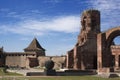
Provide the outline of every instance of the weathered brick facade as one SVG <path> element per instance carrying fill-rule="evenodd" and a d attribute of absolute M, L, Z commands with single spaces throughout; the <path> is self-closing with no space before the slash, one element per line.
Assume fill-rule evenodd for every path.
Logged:
<path fill-rule="evenodd" d="M 83 70 L 88 69 L 96 69 L 97 67 L 97 57 L 96 59 L 97 55 L 97 34 L 100 33 L 100 12 L 96 10 L 87 10 L 89 11 L 84 11 L 81 18 L 81 24 L 82 26 L 80 34 L 79 34 L 77 43 L 74 48 L 70 51 L 69 50 L 67 57 L 68 55 L 67 60 L 69 61 L 67 61 L 68 63 L 67 64 L 68 68 L 79 69 Z M 68 65 L 72 62 L 72 68 L 71 65 Z"/>
<path fill-rule="evenodd" d="M 73 49 L 69 51 L 68 50 L 66 62 L 68 68 L 84 70 L 91 69 L 98 69 L 98 72 L 110 71 L 112 67 L 115 71 L 116 70 L 120 68 L 120 46 L 118 45 L 113 45 L 113 39 L 118 36 L 120 36 L 120 27 L 117 27 L 109 30 L 105 32 L 101 32 L 100 29 L 100 12 L 97 10 L 86 10 L 88 11 L 84 11 L 81 18 L 81 24 L 82 26 L 80 34 L 79 34 L 77 43 Z"/>
<path fill-rule="evenodd" d="M 109 72 L 111 69 L 115 71 L 120 69 L 120 45 L 114 45 L 114 42 L 113 41 L 115 37 L 120 36 L 120 27 L 116 27 L 114 28 L 108 30 L 108 31 L 101 33 L 100 32 L 97 36 L 97 41 L 98 39 L 97 44 L 98 44 L 97 47 L 97 54 L 98 54 L 97 56 L 98 60 L 97 58 L 98 62 L 97 60 L 98 64 L 98 70 L 99 72 L 104 71 L 101 69 L 108 69 Z"/>
<path fill-rule="evenodd" d="M 69 51 L 68 52 L 66 56 L 45 56 L 45 49 L 41 47 L 36 38 L 34 39 L 33 40 L 28 47 L 23 50 L 26 51 L 22 53 L 14 52 L 16 53 L 4 52 L 3 48 L 0 48 L 0 66 L 5 66 L 3 65 L 12 66 L 16 66 L 28 68 L 37 66 L 44 67 L 45 60 L 46 61 L 52 59 L 55 63 L 55 68 L 62 68 L 66 66 L 67 68 L 71 69 L 84 70 L 97 69 L 98 72 L 107 72 L 120 70 L 120 45 L 114 45 L 113 39 L 120 35 L 120 26 L 118 27 L 113 28 L 105 32 L 101 32 L 100 29 L 100 12 L 97 10 L 86 10 L 88 11 L 84 11 L 81 17 L 81 30 L 79 35 L 78 36 L 78 40 L 74 48 Z"/>

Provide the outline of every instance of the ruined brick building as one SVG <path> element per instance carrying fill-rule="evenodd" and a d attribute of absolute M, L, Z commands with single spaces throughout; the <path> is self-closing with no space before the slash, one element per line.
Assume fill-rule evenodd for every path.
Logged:
<path fill-rule="evenodd" d="M 44 65 L 46 61 L 52 59 L 55 63 L 55 67 L 53 67 L 58 69 L 62 67 L 63 67 L 63 65 L 65 62 L 65 56 L 46 56 L 45 51 L 45 49 L 41 46 L 36 38 L 35 37 L 28 47 L 24 49 L 24 52 L 6 52 L 2 49 L 4 48 L 0 48 L 0 66 L 16 67 L 23 68 L 30 68 L 39 66 L 40 67 L 44 67 Z"/>
<path fill-rule="evenodd" d="M 100 12 L 97 10 L 86 10 L 88 11 L 84 11 L 81 17 L 81 31 L 78 36 L 78 40 L 74 48 L 69 51 L 68 50 L 67 57 L 67 61 L 66 66 L 70 69 L 85 70 L 96 69 L 100 72 L 101 71 L 110 71 L 112 67 L 112 69 L 116 70 L 120 68 L 120 46 L 118 45 L 114 45 L 113 43 L 113 39 L 118 36 L 120 36 L 120 27 L 117 27 L 109 30 L 105 32 L 101 32 L 100 27 Z"/>
<path fill-rule="evenodd" d="M 84 11 L 81 17 L 81 30 L 78 36 L 78 40 L 73 49 L 72 49 L 67 53 L 66 57 L 64 56 L 45 56 L 45 49 L 41 47 L 41 46 L 35 37 L 28 47 L 24 49 L 24 52 L 6 52 L 2 49 L 4 48 L 0 48 L 0 66 L 6 65 L 10 67 L 11 66 L 16 66 L 24 68 L 29 68 L 38 66 L 43 67 L 44 67 L 45 60 L 46 61 L 50 59 L 52 59 L 55 63 L 55 67 L 58 68 L 62 68 L 66 63 L 66 67 L 69 69 L 84 70 L 98 69 L 96 70 L 99 72 L 107 72 L 120 70 L 120 45 L 115 45 L 113 41 L 117 36 L 120 36 L 120 26 L 110 29 L 109 30 L 105 32 L 101 32 L 100 27 L 100 12 L 97 10 L 86 10 L 88 11 Z"/>

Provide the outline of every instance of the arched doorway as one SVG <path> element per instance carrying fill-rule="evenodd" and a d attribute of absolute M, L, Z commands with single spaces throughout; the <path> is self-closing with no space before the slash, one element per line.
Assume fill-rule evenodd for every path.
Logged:
<path fill-rule="evenodd" d="M 114 41 L 120 36 L 120 27 L 115 27 L 117 28 L 113 28 L 103 33 L 98 34 L 97 37 L 97 56 L 98 60 L 97 58 L 98 70 L 99 72 L 103 72 L 101 71 L 106 68 L 106 69 L 110 68 L 108 69 L 113 68 L 114 69 L 116 67 L 120 68 L 120 64 L 119 66 L 120 62 L 119 56 L 120 54 L 120 46 L 119 45 L 115 45 Z"/>
<path fill-rule="evenodd" d="M 107 42 L 106 47 L 106 55 L 107 61 L 108 61 L 106 66 L 112 68 L 110 67 L 115 68 L 119 68 L 120 66 L 119 67 L 120 61 L 119 62 L 120 49 L 120 45 L 118 44 L 117 44 L 120 40 L 119 41 L 120 33 L 120 27 L 116 27 L 118 28 L 114 28 L 112 29 L 107 31 L 106 34 L 106 44 Z"/>
<path fill-rule="evenodd" d="M 120 36 L 120 30 L 118 29 L 114 29 L 116 30 L 110 30 L 107 32 L 106 33 L 106 39 L 107 45 L 106 43 L 107 46 L 105 47 L 109 48 L 113 43 L 114 39 L 117 39 L 118 36 Z"/>

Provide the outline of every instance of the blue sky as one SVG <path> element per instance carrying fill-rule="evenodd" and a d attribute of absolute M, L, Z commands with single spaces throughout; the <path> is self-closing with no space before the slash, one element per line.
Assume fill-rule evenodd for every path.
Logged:
<path fill-rule="evenodd" d="M 35 36 L 37 38 L 40 43 L 42 47 L 46 49 L 46 54 L 49 55 L 61 55 L 66 54 L 67 51 L 73 48 L 77 41 L 77 37 L 80 31 L 81 26 L 80 23 L 80 17 L 82 12 L 87 9 L 97 9 L 101 11 L 101 31 L 105 31 L 113 27 L 120 26 L 120 0 L 0 0 L 0 38 L 0 46 L 3 46 L 5 51 L 10 52 L 22 52 L 24 48 L 26 48 Z M 119 43 L 120 36 L 116 39 L 116 43 Z"/>

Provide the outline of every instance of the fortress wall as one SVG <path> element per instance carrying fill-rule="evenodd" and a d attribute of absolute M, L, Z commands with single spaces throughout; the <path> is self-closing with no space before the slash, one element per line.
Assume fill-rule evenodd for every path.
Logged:
<path fill-rule="evenodd" d="M 20 60 L 21 58 L 20 63 L 20 67 L 21 67 L 25 68 L 26 66 L 27 57 L 25 56 L 20 56 Z"/>
<path fill-rule="evenodd" d="M 5 60 L 6 58 L 5 63 L 6 64 L 4 65 L 17 67 L 26 68 L 24 67 L 28 68 L 29 66 L 28 56 L 29 57 L 34 57 L 35 59 L 36 55 L 27 54 L 23 53 L 25 54 L 19 54 L 15 53 L 17 54 L 7 54 Z"/>
<path fill-rule="evenodd" d="M 21 66 L 21 57 L 20 56 L 10 55 L 11 56 L 6 56 L 6 65 L 9 66 Z"/>
<path fill-rule="evenodd" d="M 45 66 L 45 62 L 51 59 L 53 60 L 55 64 L 54 69 L 60 69 L 64 67 L 65 67 L 65 65 L 66 57 L 64 56 L 40 56 L 39 58 L 38 56 L 39 64 L 40 67 L 44 67 Z"/>

